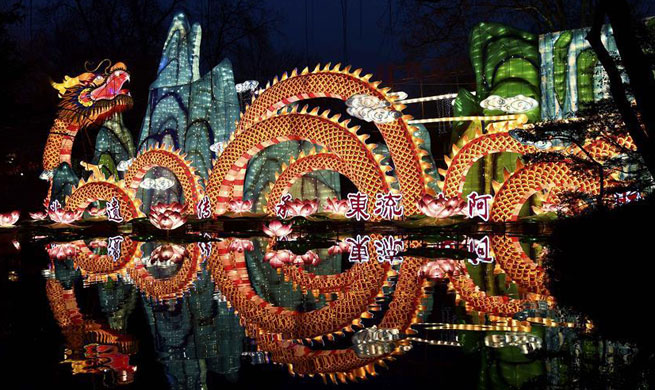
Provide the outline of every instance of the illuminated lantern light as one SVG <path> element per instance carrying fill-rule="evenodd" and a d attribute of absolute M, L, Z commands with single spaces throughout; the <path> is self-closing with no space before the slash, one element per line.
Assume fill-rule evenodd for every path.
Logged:
<path fill-rule="evenodd" d="M 539 103 L 533 98 L 532 98 L 520 94 L 512 97 L 504 98 L 498 95 L 490 95 L 479 103 L 481 107 L 488 110 L 499 110 L 507 113 L 514 114 L 524 113 L 532 110 L 538 107 Z"/>
<path fill-rule="evenodd" d="M 11 227 L 13 227 L 18 220 L 20 216 L 20 211 L 16 210 L 11 212 L 7 213 L 0 214 L 0 227 L 6 228 Z"/>
<path fill-rule="evenodd" d="M 363 94 L 356 94 L 347 99 L 346 102 L 347 110 L 348 114 L 368 122 L 383 123 L 389 123 L 396 120 L 403 115 L 399 112 L 388 108 L 391 104 L 374 96 Z"/>
<path fill-rule="evenodd" d="M 263 232 L 270 237 L 285 237 L 293 231 L 291 224 L 286 225 L 277 220 L 273 220 L 267 225 L 263 225 Z"/>
<path fill-rule="evenodd" d="M 169 204 L 159 203 L 152 207 L 149 217 L 150 222 L 159 229 L 166 230 L 173 230 L 183 225 L 187 219 L 184 214 L 186 207 L 176 202 L 174 202 Z"/>

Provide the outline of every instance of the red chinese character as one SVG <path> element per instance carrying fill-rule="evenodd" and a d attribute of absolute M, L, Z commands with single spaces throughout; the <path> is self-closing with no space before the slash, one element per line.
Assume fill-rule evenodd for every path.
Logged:
<path fill-rule="evenodd" d="M 488 221 L 490 213 L 490 205 L 492 198 L 490 194 L 480 195 L 475 191 L 470 193 L 467 197 L 467 217 L 470 218 L 477 216 L 481 217 L 484 221 Z"/>
<path fill-rule="evenodd" d="M 202 257 L 205 259 L 211 254 L 212 248 L 212 241 L 208 241 L 213 237 L 207 233 L 203 233 L 203 237 L 207 239 L 210 239 L 207 241 L 201 241 L 197 242 L 197 245 L 200 251 Z"/>
<path fill-rule="evenodd" d="M 59 201 L 55 199 L 50 205 L 49 208 L 51 211 L 55 212 L 55 213 L 59 211 L 62 207 Z"/>
<path fill-rule="evenodd" d="M 206 219 L 211 217 L 211 203 L 209 198 L 206 194 L 198 203 L 196 207 L 197 217 L 200 219 Z"/>
<path fill-rule="evenodd" d="M 397 255 L 404 250 L 404 244 L 402 240 L 391 236 L 387 236 L 379 240 L 374 241 L 374 245 L 379 262 L 387 262 L 393 264 L 397 264 L 403 261 L 402 257 Z"/>
<path fill-rule="evenodd" d="M 469 252 L 473 253 L 477 257 L 474 259 L 467 259 L 471 264 L 476 265 L 480 263 L 492 263 L 494 259 L 490 254 L 490 244 L 489 237 L 485 236 L 483 239 L 478 240 L 471 238 L 467 238 L 467 247 Z"/>
<path fill-rule="evenodd" d="M 350 193 L 347 195 L 349 208 L 346 214 L 347 218 L 354 218 L 358 221 L 362 220 L 362 219 L 366 221 L 370 219 L 370 216 L 367 211 L 368 205 L 368 197 L 366 194 L 359 192 L 355 193 Z"/>
<path fill-rule="evenodd" d="M 618 205 L 620 205 L 632 202 L 633 201 L 641 199 L 641 195 L 639 192 L 635 191 L 626 191 L 628 192 L 620 193 L 616 193 L 614 194 Z"/>
<path fill-rule="evenodd" d="M 106 209 L 107 219 L 112 222 L 116 222 L 119 223 L 123 221 L 123 219 L 120 213 L 120 204 L 116 197 L 112 197 L 110 201 L 106 205 Z"/>
<path fill-rule="evenodd" d="M 121 256 L 121 245 L 125 239 L 121 236 L 116 236 L 114 237 L 109 237 L 107 245 L 107 253 L 113 260 L 115 263 Z"/>
<path fill-rule="evenodd" d="M 376 199 L 374 213 L 384 219 L 390 220 L 396 217 L 402 217 L 403 213 L 403 207 L 400 203 L 402 199 L 402 194 L 384 193 L 376 193 Z"/>
<path fill-rule="evenodd" d="M 345 241 L 351 245 L 350 248 L 349 261 L 357 263 L 365 262 L 369 262 L 369 255 L 368 244 L 370 241 L 370 237 L 357 235 L 356 238 L 349 237 Z"/>
<path fill-rule="evenodd" d="M 282 219 L 286 218 L 289 210 L 286 203 L 292 199 L 291 195 L 287 193 L 282 196 L 280 200 L 276 205 L 275 208 L 275 212 L 278 217 Z"/>

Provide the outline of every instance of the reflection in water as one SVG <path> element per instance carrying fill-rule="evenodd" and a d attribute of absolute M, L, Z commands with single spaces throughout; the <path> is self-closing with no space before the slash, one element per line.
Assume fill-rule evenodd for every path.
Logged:
<path fill-rule="evenodd" d="M 219 238 L 207 235 L 199 242 L 140 241 L 123 235 L 112 250 L 111 237 L 46 244 L 51 266 L 42 272 L 46 280 L 46 294 L 54 317 L 65 339 L 65 353 L 61 361 L 70 365 L 73 374 L 96 374 L 105 377 L 104 383 L 148 383 L 137 370 L 141 344 L 153 348 L 156 360 L 163 366 L 170 388 L 206 388 L 210 373 L 231 382 L 242 381 L 243 365 L 262 368 L 281 363 L 292 375 L 320 377 L 326 382 L 345 383 L 371 378 L 392 359 L 417 359 L 414 349 L 425 348 L 422 359 L 438 359 L 442 352 L 468 356 L 479 365 L 479 388 L 501 388 L 533 385 L 548 388 L 571 387 L 581 375 L 598 372 L 604 380 L 620 382 L 620 371 L 631 364 L 637 350 L 631 345 L 597 339 L 592 325 L 584 316 L 560 308 L 539 286 L 540 281 L 524 284 L 509 278 L 503 265 L 518 268 L 532 259 L 492 261 L 499 251 L 480 252 L 471 242 L 481 242 L 485 237 L 413 240 L 406 237 L 375 234 L 333 238 L 315 243 L 300 235 L 281 237 Z M 133 322 L 145 320 L 152 340 L 138 343 L 131 334 Z M 543 249 L 533 241 L 509 240 L 537 260 Z M 100 309 L 88 310 L 88 299 L 97 300 Z M 488 243 L 506 239 L 490 236 Z M 492 262 L 478 261 L 488 255 Z"/>

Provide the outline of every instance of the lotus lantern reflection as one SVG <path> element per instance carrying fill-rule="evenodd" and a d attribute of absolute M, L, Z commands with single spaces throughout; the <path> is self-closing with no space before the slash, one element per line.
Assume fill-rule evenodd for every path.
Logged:
<path fill-rule="evenodd" d="M 107 248 L 108 245 L 107 240 L 101 239 L 94 239 L 89 243 L 89 247 L 93 249 L 106 248 Z"/>
<path fill-rule="evenodd" d="M 306 254 L 300 255 L 296 255 L 296 259 L 295 258 L 294 263 L 295 265 L 296 263 L 296 260 L 300 260 L 300 264 L 296 265 L 308 265 L 315 266 L 319 264 L 321 260 L 319 256 L 314 252 L 315 251 L 310 250 L 305 253 Z"/>
<path fill-rule="evenodd" d="M 18 220 L 20 216 L 20 211 L 16 210 L 14 211 L 0 214 L 0 227 L 13 227 Z"/>
<path fill-rule="evenodd" d="M 50 259 L 62 261 L 75 256 L 77 254 L 78 250 L 77 246 L 71 243 L 66 243 L 62 244 L 51 244 L 47 250 Z"/>
<path fill-rule="evenodd" d="M 263 232 L 270 237 L 284 237 L 288 235 L 293 231 L 292 224 L 286 225 L 282 224 L 279 220 L 273 220 L 267 225 L 263 225 Z"/>
<path fill-rule="evenodd" d="M 320 258 L 314 251 L 310 250 L 302 255 L 297 255 L 289 250 L 279 250 L 266 253 L 263 261 L 268 263 L 275 269 L 281 268 L 286 265 L 293 265 L 301 267 L 307 265 L 317 266 L 320 262 Z"/>
<path fill-rule="evenodd" d="M 350 244 L 344 241 L 340 241 L 340 242 L 328 248 L 328 254 L 331 256 L 344 253 L 349 253 L 350 251 Z"/>
<path fill-rule="evenodd" d="M 159 203 L 151 207 L 149 219 L 152 224 L 159 229 L 166 230 L 172 230 L 178 228 L 187 222 L 187 218 L 184 212 L 187 207 L 177 202 L 174 202 L 169 204 Z"/>
<path fill-rule="evenodd" d="M 441 192 L 436 197 L 426 194 L 418 202 L 418 206 L 422 213 L 430 217 L 437 218 L 446 218 L 464 214 L 466 209 L 467 203 L 458 197 L 445 198 Z"/>
<path fill-rule="evenodd" d="M 30 212 L 29 214 L 32 220 L 37 221 L 42 221 L 46 219 L 48 215 L 45 211 L 37 211 L 35 212 Z"/>
<path fill-rule="evenodd" d="M 228 248 L 231 252 L 234 252 L 243 253 L 246 251 L 253 251 L 254 249 L 254 245 L 252 241 L 244 239 L 233 239 Z"/>
<path fill-rule="evenodd" d="M 287 264 L 291 264 L 295 258 L 295 255 L 289 250 L 277 250 L 279 251 L 274 251 L 266 253 L 263 260 L 268 263 L 272 268 L 276 269 L 280 268 Z"/>
<path fill-rule="evenodd" d="M 242 200 L 233 200 L 229 202 L 229 211 L 237 214 L 249 212 L 251 211 L 253 203 L 251 199 L 246 201 Z"/>
<path fill-rule="evenodd" d="M 157 262 L 163 265 L 170 265 L 180 263 L 184 258 L 188 256 L 188 252 L 186 247 L 180 245 L 172 244 L 165 244 L 156 248 L 151 252 L 150 259 L 150 263 L 153 264 Z"/>
<path fill-rule="evenodd" d="M 421 267 L 418 276 L 421 278 L 426 278 L 432 280 L 436 280 L 443 279 L 451 275 L 456 276 L 460 275 L 462 273 L 460 264 L 458 261 L 451 259 L 437 259 L 437 260 L 429 262 Z"/>
<path fill-rule="evenodd" d="M 324 211 L 334 214 L 345 215 L 349 208 L 348 200 L 344 199 L 340 200 L 336 198 L 327 198 L 323 208 Z"/>

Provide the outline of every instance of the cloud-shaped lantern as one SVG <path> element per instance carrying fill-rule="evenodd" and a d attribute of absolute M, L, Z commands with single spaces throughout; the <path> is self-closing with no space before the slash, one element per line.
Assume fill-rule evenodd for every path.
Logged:
<path fill-rule="evenodd" d="M 356 94 L 347 99 L 346 102 L 347 110 L 348 114 L 355 117 L 368 122 L 381 123 L 389 123 L 394 121 L 402 116 L 400 112 L 390 109 L 391 104 L 374 96 L 363 94 Z"/>
<path fill-rule="evenodd" d="M 116 169 L 119 171 L 123 171 L 123 172 L 128 170 L 130 165 L 133 163 L 134 159 L 135 158 L 131 158 L 127 160 L 123 160 L 119 162 Z"/>
<path fill-rule="evenodd" d="M 515 96 L 507 98 L 504 98 L 498 95 L 490 95 L 479 103 L 481 107 L 488 110 L 499 110 L 511 114 L 515 114 L 524 113 L 538 107 L 539 103 L 533 98 L 519 94 Z"/>
<path fill-rule="evenodd" d="M 165 190 L 173 187 L 174 183 L 173 181 L 164 177 L 160 177 L 155 179 L 150 178 L 146 178 L 142 180 L 139 186 L 141 188 L 146 189 Z"/>
<path fill-rule="evenodd" d="M 235 86 L 237 93 L 241 93 L 249 91 L 255 91 L 259 84 L 260 83 L 256 80 L 247 80 L 243 82 L 235 85 Z"/>
<path fill-rule="evenodd" d="M 210 145 L 209 149 L 217 155 L 220 155 L 223 151 L 225 148 L 227 143 L 225 142 L 220 142 L 220 141 Z"/>

